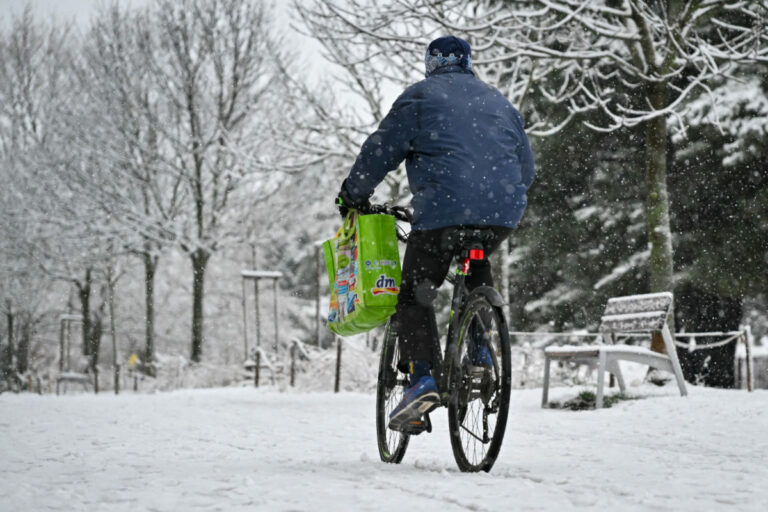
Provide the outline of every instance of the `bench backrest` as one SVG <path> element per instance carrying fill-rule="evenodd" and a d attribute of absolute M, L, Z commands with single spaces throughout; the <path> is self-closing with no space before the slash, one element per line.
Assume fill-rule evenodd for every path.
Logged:
<path fill-rule="evenodd" d="M 673 295 L 670 291 L 650 294 L 619 297 L 609 299 L 602 317 L 600 329 L 601 332 L 650 332 L 662 330 L 673 302 Z"/>

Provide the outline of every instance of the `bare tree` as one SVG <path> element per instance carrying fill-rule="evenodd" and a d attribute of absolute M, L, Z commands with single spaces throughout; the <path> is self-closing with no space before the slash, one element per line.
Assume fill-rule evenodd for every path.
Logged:
<path fill-rule="evenodd" d="M 312 114 L 295 120 L 296 135 L 289 140 L 294 150 L 314 157 L 335 172 L 335 188 L 356 157 L 362 143 L 384 116 L 389 106 L 385 101 L 394 99 L 391 95 L 424 76 L 422 58 L 416 53 L 424 51 L 426 34 L 410 37 L 399 37 L 385 44 L 374 34 L 369 34 L 353 20 L 363 19 L 363 12 L 372 12 L 375 18 L 369 21 L 374 26 L 406 15 L 409 22 L 428 32 L 423 21 L 416 18 L 403 6 L 389 4 L 390 10 L 380 9 L 368 1 L 343 2 L 310 2 L 294 2 L 301 21 L 300 31 L 316 40 L 323 50 L 322 55 L 328 62 L 329 76 L 314 87 L 301 80 L 292 80 L 293 100 Z M 385 199 L 395 202 L 407 201 L 409 195 L 403 167 L 387 175 L 384 182 L 388 188 Z"/>
<path fill-rule="evenodd" d="M 181 175 L 170 170 L 163 162 L 164 146 L 160 131 L 166 113 L 160 103 L 157 83 L 147 79 L 146 73 L 154 63 L 160 49 L 152 23 L 150 11 L 128 11 L 116 3 L 100 11 L 93 21 L 85 42 L 78 72 L 81 86 L 86 93 L 87 112 L 81 114 L 84 122 L 74 123 L 80 146 L 96 148 L 101 173 L 107 175 L 100 181 L 86 175 L 80 177 L 83 184 L 91 189 L 90 198 L 98 202 L 105 215 L 109 215 L 124 228 L 125 235 L 121 239 L 122 249 L 138 256 L 144 265 L 145 333 L 144 365 L 150 372 L 155 358 L 155 320 L 154 283 L 160 254 L 175 238 L 174 227 L 182 202 L 183 192 Z"/>
<path fill-rule="evenodd" d="M 43 195 L 45 170 L 36 162 L 36 155 L 51 143 L 54 130 L 50 122 L 61 105 L 70 53 L 70 32 L 66 26 L 50 25 L 36 21 L 32 15 L 31 8 L 27 7 L 20 16 L 13 18 L 7 33 L 3 31 L 0 40 L 0 180 L 3 184 L 2 211 L 3 222 L 0 226 L 0 251 L 3 263 L 0 267 L 0 276 L 8 316 L 23 319 L 21 343 L 17 347 L 18 370 L 26 369 L 36 306 L 45 287 L 41 283 L 41 272 L 35 261 L 34 241 L 39 230 L 30 208 L 45 207 L 51 197 Z"/>
<path fill-rule="evenodd" d="M 272 63 L 279 53 L 268 10 L 263 4 L 242 0 L 186 0 L 181 2 L 159 0 L 153 17 L 161 52 L 155 59 L 150 75 L 157 85 L 161 100 L 167 108 L 168 118 L 161 128 L 161 134 L 171 153 L 164 162 L 180 176 L 186 191 L 187 216 L 176 232 L 178 243 L 191 259 L 193 275 L 192 361 L 200 361 L 203 348 L 203 307 L 205 271 L 210 258 L 233 234 L 237 226 L 232 203 L 244 199 L 264 168 L 262 156 L 270 152 L 264 121 L 270 116 L 280 115 L 280 98 L 270 92 L 275 71 Z"/>

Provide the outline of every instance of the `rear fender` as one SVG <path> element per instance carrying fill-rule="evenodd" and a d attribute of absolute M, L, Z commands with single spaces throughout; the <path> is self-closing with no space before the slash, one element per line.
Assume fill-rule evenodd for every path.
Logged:
<path fill-rule="evenodd" d="M 501 307 L 505 304 L 501 295 L 495 288 L 488 286 L 479 286 L 472 290 L 471 294 L 480 294 L 484 295 L 491 304 L 496 307 Z"/>

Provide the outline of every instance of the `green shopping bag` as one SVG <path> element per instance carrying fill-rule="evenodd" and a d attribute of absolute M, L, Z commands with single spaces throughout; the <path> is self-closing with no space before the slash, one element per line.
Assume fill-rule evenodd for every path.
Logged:
<path fill-rule="evenodd" d="M 333 239 L 324 242 L 323 249 L 331 293 L 331 297 L 328 324 L 329 329 L 338 335 L 345 336 L 362 333 L 381 325 L 395 312 L 400 288 L 401 271 L 394 216 L 378 214 L 360 216 L 356 210 L 351 210 Z"/>

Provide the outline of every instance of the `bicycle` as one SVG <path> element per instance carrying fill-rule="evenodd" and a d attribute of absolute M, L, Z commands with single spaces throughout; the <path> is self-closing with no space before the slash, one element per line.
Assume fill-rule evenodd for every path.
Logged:
<path fill-rule="evenodd" d="M 458 247 L 455 257 L 459 265 L 454 274 L 449 274 L 446 279 L 453 284 L 453 293 L 444 352 L 438 342 L 434 348 L 433 367 L 432 372 L 438 386 L 440 405 L 448 408 L 450 437 L 454 457 L 460 470 L 465 472 L 490 471 L 499 453 L 503 439 L 508 415 L 511 384 L 511 363 L 509 333 L 502 309 L 503 301 L 501 296 L 493 287 L 481 286 L 469 291 L 464 281 L 471 271 L 471 260 L 484 260 L 483 242 L 490 237 L 490 233 L 482 228 L 467 228 L 457 231 Z M 433 431 L 429 413 L 423 415 L 423 420 L 407 427 L 403 432 L 388 429 L 389 415 L 402 398 L 404 389 L 408 387 L 408 376 L 398 369 L 399 354 L 395 321 L 391 318 L 387 324 L 382 345 L 377 385 L 376 420 L 378 447 L 381 460 L 386 463 L 400 463 L 404 456 L 411 436 Z M 410 212 L 404 208 L 375 205 L 363 212 L 388 214 L 403 222 L 411 222 Z M 488 348 L 493 362 L 493 366 L 474 366 L 469 352 L 479 343 L 485 344 Z M 406 242 L 406 237 L 398 232 L 398 238 Z"/>

